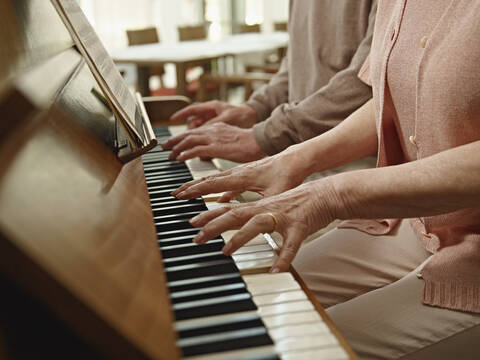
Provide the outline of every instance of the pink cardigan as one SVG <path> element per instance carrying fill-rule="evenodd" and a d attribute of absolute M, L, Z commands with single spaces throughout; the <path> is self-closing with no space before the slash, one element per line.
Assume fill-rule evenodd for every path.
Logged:
<path fill-rule="evenodd" d="M 379 145 L 378 150 L 378 166 L 388 166 L 427 157 L 450 148 L 480 140 L 480 0 L 455 1 L 449 0 L 398 1 L 380 0 L 370 58 L 366 61 L 359 74 L 362 80 L 372 85 Z M 480 206 L 437 216 L 412 219 L 411 224 L 425 248 L 433 254 L 421 272 L 425 286 L 422 300 L 424 304 L 465 311 L 480 312 Z M 375 220 L 356 220 L 343 222 L 341 227 L 353 227 L 371 234 L 387 234 L 399 223 L 398 219 Z"/>

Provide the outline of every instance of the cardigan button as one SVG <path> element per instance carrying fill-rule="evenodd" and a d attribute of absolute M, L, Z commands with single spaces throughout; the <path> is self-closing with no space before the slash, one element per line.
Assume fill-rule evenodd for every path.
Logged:
<path fill-rule="evenodd" d="M 424 232 L 421 232 L 421 235 L 427 238 L 432 238 L 432 235 L 428 233 Z"/>
<path fill-rule="evenodd" d="M 411 135 L 410 137 L 409 135 L 409 141 L 413 146 L 417 147 L 416 139 L 415 136 Z"/>
<path fill-rule="evenodd" d="M 419 272 L 419 273 L 416 274 L 416 277 L 419 279 L 423 279 L 423 274 Z"/>
<path fill-rule="evenodd" d="M 421 43 L 421 47 L 424 48 L 426 47 L 428 41 L 428 37 L 424 36 L 423 38 L 422 36 Z"/>

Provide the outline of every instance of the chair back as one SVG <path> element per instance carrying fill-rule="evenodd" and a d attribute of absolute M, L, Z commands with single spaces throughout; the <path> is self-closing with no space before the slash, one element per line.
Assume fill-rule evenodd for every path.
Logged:
<path fill-rule="evenodd" d="M 139 45 L 155 43 L 161 42 L 160 41 L 156 27 L 149 27 L 149 28 L 130 30 L 126 30 L 128 41 L 128 46 L 135 45 Z"/>
<path fill-rule="evenodd" d="M 259 33 L 261 32 L 261 28 L 260 24 L 254 24 L 250 25 L 246 24 L 238 24 L 237 26 L 236 33 L 242 34 L 243 33 Z"/>
<path fill-rule="evenodd" d="M 275 22 L 274 25 L 274 30 L 278 32 L 287 32 L 288 30 L 288 23 L 286 22 Z"/>
<path fill-rule="evenodd" d="M 206 26 L 202 24 L 202 25 L 179 27 L 178 26 L 179 41 L 203 40 L 207 38 L 207 33 Z"/>

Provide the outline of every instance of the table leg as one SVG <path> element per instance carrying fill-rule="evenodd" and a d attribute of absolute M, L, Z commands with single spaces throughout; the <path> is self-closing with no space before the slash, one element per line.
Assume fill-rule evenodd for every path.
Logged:
<path fill-rule="evenodd" d="M 187 88 L 186 71 L 187 67 L 185 63 L 176 63 L 176 68 L 177 88 L 177 95 L 189 96 L 188 95 Z"/>
<path fill-rule="evenodd" d="M 138 90 L 142 96 L 150 96 L 149 79 L 150 75 L 150 71 L 149 67 L 143 66 L 137 66 L 137 78 Z"/>

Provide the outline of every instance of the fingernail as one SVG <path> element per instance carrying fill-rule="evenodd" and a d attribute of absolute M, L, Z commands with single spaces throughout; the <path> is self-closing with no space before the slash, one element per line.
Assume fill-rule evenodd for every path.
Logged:
<path fill-rule="evenodd" d="M 173 196 L 177 197 L 176 198 L 181 200 L 185 196 L 185 192 L 183 191 Z"/>
<path fill-rule="evenodd" d="M 273 274 L 278 273 L 280 272 L 279 268 L 275 267 L 271 269 L 270 272 L 271 273 Z"/>
<path fill-rule="evenodd" d="M 228 243 L 223 247 L 222 252 L 226 255 L 230 255 L 230 252 L 232 247 L 231 243 Z"/>
<path fill-rule="evenodd" d="M 190 223 L 192 224 L 198 221 L 198 219 L 200 216 L 201 215 L 198 215 L 194 216 L 194 217 L 190 219 Z"/>
<path fill-rule="evenodd" d="M 202 240 L 204 235 L 203 231 L 200 231 L 195 237 L 192 241 L 198 244 L 200 244 Z"/>

